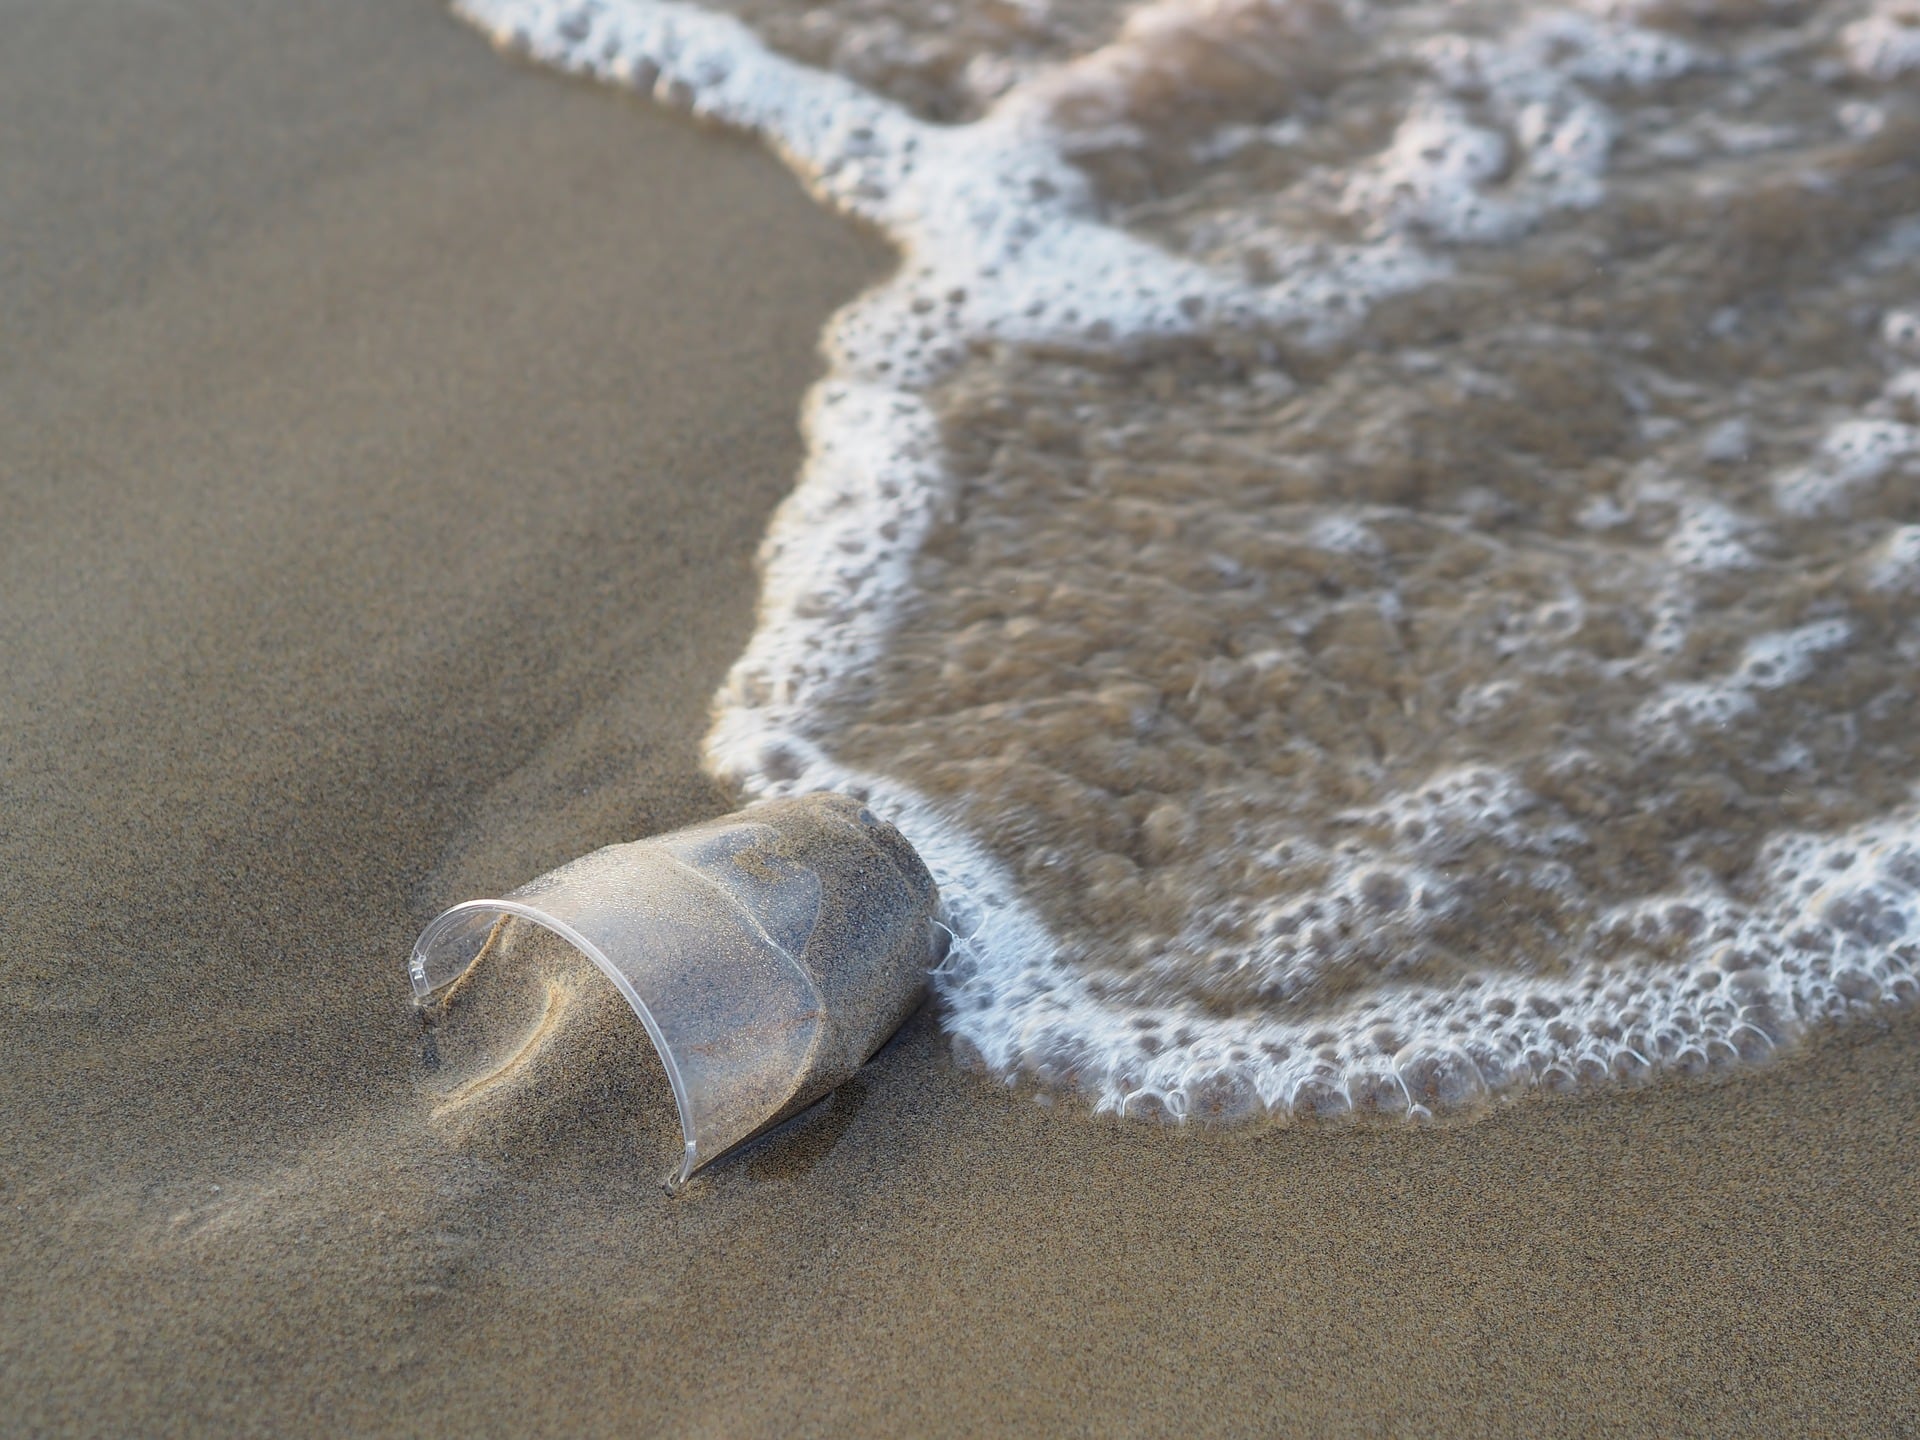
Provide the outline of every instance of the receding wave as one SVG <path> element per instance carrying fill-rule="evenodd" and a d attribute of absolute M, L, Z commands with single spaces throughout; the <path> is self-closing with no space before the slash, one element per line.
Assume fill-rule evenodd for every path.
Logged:
<path fill-rule="evenodd" d="M 1148 5 L 740 4 L 734 13 L 640 0 L 458 0 L 504 46 L 764 136 L 820 201 L 879 228 L 901 251 L 898 273 L 834 317 L 824 340 L 830 372 L 805 402 L 810 458 L 765 542 L 761 624 L 718 700 L 709 761 L 752 795 L 849 788 L 890 810 L 941 879 L 956 940 L 940 979 L 948 1028 L 989 1072 L 1078 1090 L 1101 1109 L 1226 1117 L 1440 1113 L 1534 1087 L 1574 1087 L 1759 1058 L 1812 1026 L 1920 995 L 1920 13 L 1906 0 L 1795 6 L 1707 0 L 1569 6 L 1164 0 Z"/>

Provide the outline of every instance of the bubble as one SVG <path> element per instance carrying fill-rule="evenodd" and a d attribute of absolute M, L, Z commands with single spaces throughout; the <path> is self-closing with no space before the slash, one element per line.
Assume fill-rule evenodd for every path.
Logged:
<path fill-rule="evenodd" d="M 1750 1063 L 1756 1063 L 1770 1057 L 1775 1047 L 1774 1039 L 1764 1030 L 1754 1024 L 1742 1024 L 1735 1027 L 1727 1038 L 1741 1059 Z"/>
<path fill-rule="evenodd" d="M 1577 1085 L 1582 1088 L 1593 1088 L 1605 1083 L 1612 1077 L 1612 1069 L 1607 1060 L 1589 1050 L 1578 1053 L 1573 1059 L 1571 1068 Z"/>
<path fill-rule="evenodd" d="M 1054 1035 L 1037 1047 L 1027 1066 L 1027 1072 L 1036 1083 L 1058 1091 L 1072 1093 L 1080 1087 L 1083 1075 L 1090 1072 L 1094 1064 L 1094 1057 L 1090 1047 L 1070 1036 Z"/>
<path fill-rule="evenodd" d="M 1394 1062 L 1400 1078 L 1414 1101 L 1437 1113 L 1448 1113 L 1478 1106 L 1488 1098 L 1486 1083 L 1474 1061 L 1462 1051 L 1449 1047 L 1414 1046 L 1400 1052 Z"/>
<path fill-rule="evenodd" d="M 1849 1002 L 1866 1005 L 1874 1004 L 1881 998 L 1881 986 L 1871 975 L 1857 968 L 1846 967 L 1836 971 L 1831 978 L 1837 992 Z"/>
<path fill-rule="evenodd" d="M 1712 1067 L 1707 1051 L 1703 1046 L 1689 1044 L 1679 1047 L 1665 1061 L 1667 1068 L 1679 1075 L 1696 1076 L 1707 1073 Z"/>
<path fill-rule="evenodd" d="M 1212 1071 L 1189 1085 L 1190 1103 L 1188 1112 L 1193 1119 L 1206 1124 L 1229 1125 L 1242 1123 L 1259 1115 L 1263 1108 L 1257 1089 L 1251 1077 L 1243 1069 Z"/>
<path fill-rule="evenodd" d="M 1288 1097 L 1288 1108 L 1293 1117 L 1299 1120 L 1328 1121 L 1345 1117 L 1352 1110 L 1352 1102 L 1344 1084 L 1334 1077 L 1310 1077 L 1297 1083 Z"/>
<path fill-rule="evenodd" d="M 1119 1111 L 1123 1117 L 1153 1122 L 1165 1122 L 1178 1117 L 1169 1102 L 1168 1097 L 1155 1090 L 1142 1089 L 1128 1094 L 1120 1104 Z"/>
<path fill-rule="evenodd" d="M 1538 1082 L 1541 1088 L 1554 1093 L 1571 1093 L 1581 1087 L 1581 1082 L 1572 1068 L 1566 1065 L 1556 1063 L 1547 1065 L 1540 1070 Z"/>
<path fill-rule="evenodd" d="M 1411 1102 L 1406 1088 L 1393 1070 L 1360 1069 L 1349 1074 L 1347 1085 L 1352 1108 L 1357 1113 L 1386 1118 L 1405 1116 Z"/>
<path fill-rule="evenodd" d="M 1609 1068 L 1614 1080 L 1624 1084 L 1641 1084 L 1652 1077 L 1652 1066 L 1645 1056 L 1630 1047 L 1622 1047 L 1614 1053 Z"/>

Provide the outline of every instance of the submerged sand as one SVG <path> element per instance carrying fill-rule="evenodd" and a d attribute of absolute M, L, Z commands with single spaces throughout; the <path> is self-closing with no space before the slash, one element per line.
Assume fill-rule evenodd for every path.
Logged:
<path fill-rule="evenodd" d="M 1737 1079 L 1517 1106 L 1463 1128 L 1206 1133 L 1116 1125 L 998 1088 L 959 1069 L 926 1013 L 838 1096 L 669 1199 L 657 1184 L 672 1125 L 645 1059 L 589 1075 L 556 1049 L 496 1124 L 452 1123 L 446 1091 L 484 1076 L 430 1070 L 403 969 L 409 939 L 443 902 L 512 884 L 578 852 L 726 810 L 697 763 L 707 701 L 752 624 L 752 550 L 800 458 L 795 415 L 824 315 L 885 268 L 880 248 L 815 211 L 752 146 L 500 61 L 425 0 L 123 8 L 27 0 L 0 48 L 0 126 L 34 138 L 0 167 L 0 437 L 0 1014 L 0 1428 L 13 1432 L 1114 1433 L 1920 1433 L 1920 1021 L 1867 1024 Z M 619 1032 L 620 1012 L 560 955 L 549 966 L 596 1044 Z"/>

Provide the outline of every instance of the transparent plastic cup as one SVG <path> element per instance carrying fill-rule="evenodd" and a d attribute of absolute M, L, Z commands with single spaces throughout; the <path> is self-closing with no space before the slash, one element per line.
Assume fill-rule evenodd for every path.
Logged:
<path fill-rule="evenodd" d="M 570 862 L 502 896 L 457 904 L 430 922 L 415 944 L 409 967 L 416 1003 L 424 1005 L 478 961 L 513 916 L 544 926 L 579 950 L 619 988 L 658 1051 L 677 1103 L 685 1150 L 675 1185 L 745 1140 L 800 1111 L 852 1076 L 910 1015 L 922 996 L 933 948 L 937 888 L 918 856 L 896 829 L 848 796 L 818 794 L 760 804 L 730 817 L 643 841 L 610 846 Z"/>

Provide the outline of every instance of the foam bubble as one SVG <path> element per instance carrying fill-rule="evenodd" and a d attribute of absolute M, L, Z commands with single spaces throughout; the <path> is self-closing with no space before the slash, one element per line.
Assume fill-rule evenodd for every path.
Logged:
<path fill-rule="evenodd" d="M 1750 522 L 1725 505 L 1707 501 L 1688 505 L 1666 541 L 1666 550 L 1677 565 L 1689 570 L 1712 573 L 1750 569 L 1758 562 L 1744 538 L 1754 528 Z M 1744 445 L 1744 438 L 1730 443 L 1718 433 L 1708 438 L 1706 448 L 1734 443 Z"/>
<path fill-rule="evenodd" d="M 1841 33 L 1841 44 L 1848 64 L 1855 73 L 1870 80 L 1890 81 L 1920 68 L 1920 7 L 1911 0 L 1881 0 L 1861 18 L 1848 25 Z"/>
<path fill-rule="evenodd" d="M 1819 657 L 1844 645 L 1852 635 L 1851 627 L 1845 620 L 1833 619 L 1814 623 L 1792 631 L 1759 636 L 1748 642 L 1738 664 L 1728 673 L 1713 680 L 1674 684 L 1640 710 L 1638 721 L 1651 743 L 1674 751 L 1690 748 L 1698 731 L 1723 730 L 1758 710 L 1757 692 L 1778 690 L 1806 679 L 1814 670 Z"/>
<path fill-rule="evenodd" d="M 1785 471 L 1773 481 L 1776 503 L 1789 514 L 1808 515 L 1843 509 L 1861 492 L 1869 490 L 1890 474 L 1899 461 L 1920 452 L 1920 428 L 1888 420 L 1851 417 L 1830 428 L 1812 462 Z"/>
<path fill-rule="evenodd" d="M 1909 414 L 1920 419 L 1920 368 L 1902 370 L 1888 381 L 1882 392 L 1882 398 L 1896 413 Z"/>
<path fill-rule="evenodd" d="M 1882 318 L 1880 329 L 1882 342 L 1895 352 L 1906 355 L 1920 355 L 1920 309 L 1903 307 L 1889 310 Z"/>

